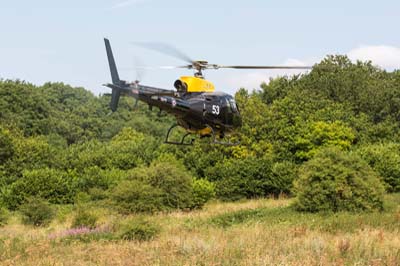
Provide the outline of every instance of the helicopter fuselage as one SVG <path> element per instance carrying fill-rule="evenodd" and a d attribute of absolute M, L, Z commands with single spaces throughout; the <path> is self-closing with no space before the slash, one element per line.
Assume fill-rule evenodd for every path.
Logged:
<path fill-rule="evenodd" d="M 156 107 L 165 112 L 175 116 L 179 125 L 191 133 L 196 133 L 202 136 L 210 135 L 212 132 L 221 136 L 228 135 L 237 128 L 241 126 L 241 119 L 239 110 L 233 97 L 227 93 L 219 92 L 183 92 L 169 91 L 152 87 L 140 85 L 134 83 L 122 88 L 122 94 L 133 97 L 140 101 L 147 103 L 150 108 Z"/>

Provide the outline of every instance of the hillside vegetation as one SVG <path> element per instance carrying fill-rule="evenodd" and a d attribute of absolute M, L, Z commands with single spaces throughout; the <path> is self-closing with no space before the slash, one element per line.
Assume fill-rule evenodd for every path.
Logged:
<path fill-rule="evenodd" d="M 195 146 L 185 147 L 163 144 L 166 132 L 175 119 L 150 110 L 141 103 L 135 109 L 133 99 L 121 99 L 117 113 L 109 113 L 109 95 L 96 96 L 83 88 L 75 88 L 62 83 L 48 83 L 38 86 L 22 81 L 0 80 L 0 228 L 1 259 L 29 258 L 31 241 L 20 240 L 18 235 L 30 232 L 30 226 L 39 227 L 39 244 L 47 247 L 54 243 L 43 236 L 65 230 L 60 238 L 72 244 L 63 251 L 55 247 L 47 255 L 58 257 L 57 252 L 75 254 L 79 248 L 92 248 L 81 242 L 96 240 L 106 241 L 95 248 L 99 252 L 120 249 L 123 241 L 150 241 L 149 243 L 127 244 L 126 253 L 149 248 L 162 257 L 173 253 L 178 264 L 199 263 L 203 258 L 207 265 L 224 265 L 223 259 L 232 258 L 226 265 L 233 265 L 235 257 L 239 263 L 259 264 L 270 259 L 250 260 L 243 252 L 259 256 L 283 238 L 287 249 L 272 249 L 268 256 L 281 258 L 281 264 L 296 264 L 296 258 L 306 258 L 299 265 L 337 261 L 332 259 L 343 251 L 342 262 L 359 262 L 368 248 L 377 252 L 360 263 L 394 265 L 400 260 L 399 219 L 400 161 L 400 71 L 386 72 L 367 62 L 352 63 L 346 56 L 328 56 L 307 74 L 273 79 L 254 92 L 241 88 L 235 95 L 243 118 L 243 126 L 234 138 L 242 144 L 235 146 L 207 145 L 208 139 L 196 140 Z M 232 203 L 206 203 L 210 201 L 227 202 L 280 197 L 291 198 L 277 202 L 287 207 L 280 209 L 259 207 L 265 200 L 256 201 L 257 207 L 247 211 L 200 219 L 186 219 L 183 224 L 180 217 L 204 216 L 199 209 L 228 208 Z M 336 219 L 352 229 L 338 235 L 334 228 Z M 374 241 L 383 241 L 383 246 L 369 245 L 362 239 L 364 234 L 370 235 Z M 146 263 L 156 264 L 156 255 L 139 252 Z M 253 238 L 270 243 L 265 247 L 247 243 Z M 364 224 L 367 219 L 372 219 L 364 231 L 349 224 Z M 213 245 L 216 235 L 225 243 L 219 250 Z M 175 250 L 164 249 L 168 244 L 181 245 Z M 268 222 L 276 223 L 274 219 L 285 221 L 269 228 Z M 305 240 L 309 249 L 297 250 Z M 220 260 L 210 261 L 205 257 L 216 255 Z M 205 258 L 191 257 L 198 250 Z M 300 238 L 288 238 L 290 234 L 300 234 Z M 236 237 L 246 233 L 246 239 Z M 214 252 L 229 252 L 217 256 Z M 51 259 L 41 264 L 53 264 Z M 79 237 L 68 240 L 71 234 Z M 232 226 L 239 221 L 241 227 Z"/>
<path fill-rule="evenodd" d="M 0 201 L 3 207 L 13 210 L 32 196 L 39 196 L 54 204 L 76 203 L 77 196 L 85 193 L 89 200 L 112 199 L 111 192 L 117 193 L 121 182 L 130 182 L 130 187 L 151 186 L 142 190 L 161 195 L 168 185 L 156 181 L 157 177 L 146 176 L 147 172 L 168 172 L 167 176 L 181 174 L 188 183 L 181 193 L 193 193 L 193 180 L 202 180 L 204 186 L 214 190 L 218 199 L 232 200 L 293 193 L 293 181 L 298 178 L 298 170 L 321 149 L 334 146 L 341 153 L 351 154 L 346 156 L 361 157 L 376 173 L 387 192 L 400 192 L 400 72 L 387 72 L 374 67 L 369 63 L 351 63 L 345 56 L 327 57 L 307 75 L 277 78 L 261 86 L 260 90 L 251 92 L 241 89 L 235 94 L 245 123 L 239 134 L 241 145 L 233 147 L 199 144 L 192 147 L 177 147 L 162 144 L 166 131 L 174 119 L 169 116 L 158 117 L 156 111 L 152 112 L 142 105 L 135 110 L 131 99 L 123 99 L 117 112 L 109 115 L 109 96 L 97 97 L 82 88 L 74 88 L 61 83 L 48 83 L 40 87 L 20 81 L 0 81 L 0 142 L 2 147 L 0 155 Z M 154 209 L 195 207 L 190 201 L 191 196 L 181 202 L 155 203 Z"/>

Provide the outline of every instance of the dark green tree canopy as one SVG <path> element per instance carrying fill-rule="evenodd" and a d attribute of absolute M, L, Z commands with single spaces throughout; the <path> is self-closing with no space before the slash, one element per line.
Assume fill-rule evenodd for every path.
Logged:
<path fill-rule="evenodd" d="M 327 56 L 308 73 L 300 75 L 278 77 L 264 82 L 258 90 L 249 91 L 244 88 L 237 91 L 235 97 L 243 118 L 243 125 L 234 138 L 242 143 L 238 146 L 230 147 L 202 144 L 206 140 L 200 140 L 192 147 L 162 145 L 167 129 L 176 119 L 169 116 L 160 117 L 141 103 L 134 109 L 134 102 L 129 98 L 121 98 L 118 111 L 110 114 L 109 107 L 110 95 L 96 96 L 83 88 L 75 88 L 62 83 L 48 83 L 38 86 L 22 81 L 0 80 L 0 205 L 14 209 L 36 194 L 54 204 L 73 203 L 79 198 L 86 198 L 108 204 L 119 199 L 128 204 L 120 209 L 131 208 L 131 199 L 144 204 L 142 210 L 152 210 L 201 207 L 208 199 L 214 196 L 227 200 L 293 193 L 293 182 L 304 185 L 312 179 L 311 166 L 318 167 L 322 159 L 332 164 L 331 168 L 321 168 L 321 173 L 330 172 L 335 185 L 338 178 L 346 173 L 349 182 L 341 182 L 346 196 L 349 188 L 349 199 L 357 198 L 350 188 L 354 181 L 359 189 L 357 170 L 371 177 L 377 175 L 385 187 L 388 192 L 399 191 L 400 122 L 400 71 L 388 72 L 376 67 L 370 62 L 352 62 L 345 56 Z M 379 205 L 378 195 L 372 203 L 353 205 L 346 209 L 370 209 Z M 341 203 L 335 203 L 336 209 L 343 209 Z M 348 152 L 359 154 L 361 158 L 356 158 Z M 130 191 L 130 196 L 124 199 L 124 193 Z"/>

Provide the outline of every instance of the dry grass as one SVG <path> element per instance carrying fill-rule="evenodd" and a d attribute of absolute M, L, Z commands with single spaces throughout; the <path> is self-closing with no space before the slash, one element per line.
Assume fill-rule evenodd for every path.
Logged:
<path fill-rule="evenodd" d="M 162 232 L 156 240 L 146 242 L 98 240 L 86 243 L 81 241 L 70 242 L 54 241 L 48 239 L 48 233 L 68 228 L 68 223 L 53 222 L 48 228 L 37 229 L 20 225 L 17 220 L 13 220 L 10 224 L 0 229 L 0 265 L 393 265 L 400 265 L 400 211 L 399 206 L 382 216 L 382 221 L 370 224 L 366 222 L 352 230 L 347 230 L 347 225 L 338 225 L 340 229 L 333 232 L 309 225 L 337 218 L 314 215 L 304 217 L 289 210 L 282 218 L 262 216 L 225 227 L 209 224 L 210 219 L 217 216 L 223 217 L 227 213 L 238 213 L 244 210 L 265 210 L 284 209 L 290 201 L 285 199 L 275 200 L 260 199 L 237 203 L 210 203 L 205 210 L 187 213 L 183 212 L 157 215 L 150 217 L 161 225 Z M 361 219 L 375 219 L 380 216 L 365 216 L 356 216 L 357 222 Z M 202 221 L 189 227 L 188 221 Z M 347 217 L 351 218 L 351 214 L 343 214 Z"/>

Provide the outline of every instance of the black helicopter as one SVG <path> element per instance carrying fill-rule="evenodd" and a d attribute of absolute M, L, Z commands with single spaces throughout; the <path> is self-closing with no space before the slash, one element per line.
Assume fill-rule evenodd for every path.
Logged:
<path fill-rule="evenodd" d="M 171 126 L 168 131 L 166 136 L 165 143 L 169 144 L 186 145 L 193 145 L 194 139 L 185 142 L 187 136 L 194 134 L 200 135 L 200 137 L 211 137 L 211 144 L 235 145 L 235 143 L 218 141 L 216 139 L 217 136 L 221 139 L 232 133 L 242 125 L 242 121 L 239 109 L 233 97 L 227 93 L 219 92 L 214 92 L 215 86 L 209 81 L 205 80 L 202 71 L 206 69 L 235 68 L 233 69 L 309 69 L 312 67 L 294 66 L 223 66 L 215 64 L 210 64 L 206 61 L 194 61 L 180 52 L 174 53 L 189 63 L 188 65 L 177 67 L 191 69 L 195 70 L 194 76 L 183 76 L 174 82 L 174 86 L 176 90 L 168 90 L 142 85 L 137 81 L 130 83 L 124 80 L 120 80 L 116 65 L 109 40 L 105 38 L 105 44 L 111 75 L 112 83 L 103 85 L 112 89 L 110 107 L 113 112 L 117 110 L 119 99 L 121 95 L 134 97 L 138 101 L 142 101 L 148 104 L 150 109 L 154 106 L 159 108 L 159 109 L 175 116 L 177 123 Z M 181 127 L 185 129 L 187 133 L 178 142 L 169 140 L 171 131 L 176 127 Z"/>

